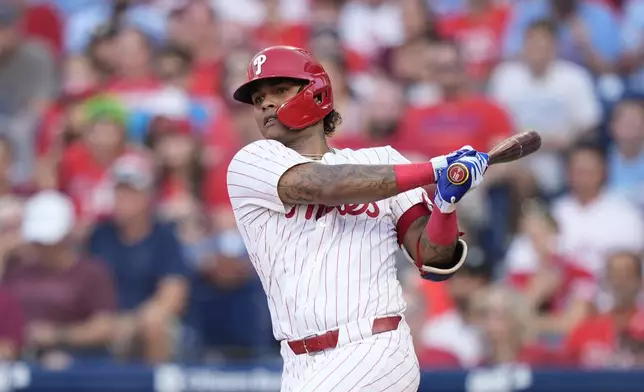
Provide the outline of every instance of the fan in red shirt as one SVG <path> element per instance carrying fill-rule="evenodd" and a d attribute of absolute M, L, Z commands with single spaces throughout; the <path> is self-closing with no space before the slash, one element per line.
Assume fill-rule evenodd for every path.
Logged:
<path fill-rule="evenodd" d="M 400 138 L 398 148 L 407 151 L 414 151 L 429 157 L 438 156 L 441 152 L 457 149 L 464 145 L 469 145 L 478 150 L 485 151 L 494 146 L 497 142 L 510 135 L 513 128 L 509 117 L 505 110 L 486 97 L 470 92 L 464 64 L 454 43 L 447 41 L 440 41 L 433 45 L 432 67 L 434 76 L 443 96 L 443 101 L 433 105 L 410 108 L 405 115 L 399 134 Z"/>
<path fill-rule="evenodd" d="M 193 60 L 191 80 L 189 89 L 192 94 L 201 97 L 209 97 L 220 92 L 220 83 L 223 70 L 222 64 L 221 39 L 220 28 L 217 22 L 217 16 L 214 10 L 208 2 L 203 0 L 187 0 L 178 3 L 171 13 L 168 21 L 169 25 L 169 40 L 185 47 L 190 53 Z"/>
<path fill-rule="evenodd" d="M 564 366 L 567 362 L 565 356 L 561 353 L 547 348 L 537 342 L 535 332 L 533 328 L 534 318 L 531 308 L 519 294 L 502 286 L 493 286 L 474 296 L 471 303 L 473 316 L 475 320 L 481 327 L 484 344 L 484 353 L 481 365 L 486 366 L 492 366 L 510 363 L 523 363 L 540 368 Z"/>
<path fill-rule="evenodd" d="M 306 25 L 293 23 L 283 19 L 280 14 L 280 5 L 278 0 L 265 0 L 264 3 L 266 11 L 266 16 L 263 24 L 254 31 L 254 38 L 253 43 L 262 48 L 277 45 L 285 45 L 294 46 L 302 48 L 306 47 L 308 42 L 308 29 Z"/>
<path fill-rule="evenodd" d="M 62 93 L 58 101 L 48 108 L 43 117 L 36 136 L 36 150 L 39 157 L 50 153 L 57 154 L 72 141 L 80 137 L 83 120 L 82 107 L 83 101 L 96 95 L 100 78 L 98 71 L 94 68 L 87 57 L 81 56 L 70 56 L 65 59 L 63 67 L 62 86 Z"/>
<path fill-rule="evenodd" d="M 541 311 L 536 323 L 540 333 L 559 335 L 566 335 L 581 321 L 588 317 L 592 310 L 592 305 L 596 297 L 598 284 L 595 274 L 580 261 L 559 255 L 556 245 L 559 233 L 558 224 L 547 210 L 537 202 L 523 204 L 523 214 L 520 224 L 521 232 L 514 238 L 505 256 L 505 268 L 509 284 L 526 295 L 530 303 Z"/>
<path fill-rule="evenodd" d="M 578 365 L 585 368 L 597 368 L 630 367 L 633 359 L 630 353 L 622 347 L 622 338 L 625 332 L 640 338 L 640 342 L 644 342 L 644 336 L 641 325 L 637 326 L 637 322 L 642 322 L 642 316 L 635 316 L 643 311 L 638 305 L 638 301 L 644 293 L 642 286 L 642 262 L 639 256 L 627 253 L 618 253 L 609 258 L 607 267 L 606 286 L 612 305 L 609 311 L 592 317 L 578 325 L 569 336 L 566 345 L 566 350 L 571 359 Z"/>
<path fill-rule="evenodd" d="M 81 225 L 87 224 L 111 212 L 112 204 L 112 189 L 111 184 L 108 180 L 107 171 L 115 159 L 130 150 L 127 145 L 125 130 L 127 113 L 118 100 L 112 97 L 104 96 L 98 96 L 87 101 L 84 105 L 84 113 L 88 122 L 81 139 L 67 148 L 64 152 L 59 168 L 58 179 L 60 189 L 71 196 L 75 204 Z"/>
<path fill-rule="evenodd" d="M 405 318 L 410 328 L 413 339 L 415 351 L 418 357 L 419 365 L 421 369 L 455 369 L 463 367 L 457 356 L 451 352 L 443 348 L 435 347 L 425 344 L 423 338 L 423 331 L 428 319 L 428 302 L 427 297 L 423 295 L 422 290 L 423 282 L 417 278 L 416 272 L 411 268 L 405 268 L 400 272 L 400 277 L 403 293 L 407 307 L 405 313 Z"/>
<path fill-rule="evenodd" d="M 471 77 L 478 82 L 485 82 L 491 71 L 501 57 L 502 42 L 505 31 L 509 13 L 508 5 L 497 4 L 494 0 L 468 0 L 469 6 L 466 11 L 448 16 L 439 21 L 438 28 L 442 35 L 456 41 L 467 65 L 468 71 Z"/>
<path fill-rule="evenodd" d="M 0 361 L 13 360 L 17 359 L 24 343 L 25 337 L 25 319 L 22 308 L 18 300 L 7 290 L 0 285 L 0 312 L 3 316 L 0 320 Z"/>

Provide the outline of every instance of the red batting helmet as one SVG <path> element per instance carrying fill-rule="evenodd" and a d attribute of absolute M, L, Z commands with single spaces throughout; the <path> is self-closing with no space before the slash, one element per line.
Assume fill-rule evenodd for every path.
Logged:
<path fill-rule="evenodd" d="M 258 81 L 275 78 L 289 78 L 299 80 L 307 83 L 296 96 L 287 101 L 278 108 L 276 114 L 278 120 L 287 127 L 293 129 L 304 129 L 320 121 L 333 110 L 333 98 L 330 80 L 322 65 L 308 52 L 299 48 L 288 46 L 275 46 L 264 49 L 255 55 L 248 66 L 246 82 L 236 90 L 233 96 L 235 100 L 249 104 L 253 104 L 252 97 L 253 87 Z"/>

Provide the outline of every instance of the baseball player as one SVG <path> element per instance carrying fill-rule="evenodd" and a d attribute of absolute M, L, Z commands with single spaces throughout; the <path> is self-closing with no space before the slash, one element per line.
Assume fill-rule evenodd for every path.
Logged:
<path fill-rule="evenodd" d="M 228 190 L 238 227 L 267 295 L 275 338 L 280 340 L 283 363 L 282 392 L 418 391 L 420 373 L 409 330 L 402 315 L 406 307 L 396 275 L 395 254 L 401 247 L 419 269 L 422 278 L 443 281 L 456 272 L 465 260 L 467 246 L 459 237 L 455 205 L 467 192 L 480 184 L 487 166 L 488 156 L 467 146 L 450 154 L 434 158 L 429 162 L 412 164 L 390 146 L 357 150 L 329 148 L 325 141 L 342 119 L 334 109 L 332 89 L 328 75 L 318 61 L 307 52 L 295 47 L 278 46 L 265 49 L 254 56 L 248 67 L 247 82 L 233 93 L 236 100 L 253 106 L 256 122 L 265 140 L 256 141 L 242 148 L 230 163 L 227 176 Z M 432 203 L 421 185 L 438 184 Z"/>

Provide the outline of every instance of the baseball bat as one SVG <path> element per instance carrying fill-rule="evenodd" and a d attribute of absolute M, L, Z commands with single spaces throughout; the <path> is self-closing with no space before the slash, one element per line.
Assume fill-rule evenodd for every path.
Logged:
<path fill-rule="evenodd" d="M 515 135 L 504 140 L 498 144 L 488 152 L 489 160 L 487 165 L 492 165 L 511 162 L 520 159 L 537 151 L 541 146 L 541 136 L 535 131 L 532 130 Z M 454 163 L 448 167 L 447 172 L 449 181 L 456 185 L 463 184 L 469 178 L 469 174 L 465 165 L 458 163 Z"/>

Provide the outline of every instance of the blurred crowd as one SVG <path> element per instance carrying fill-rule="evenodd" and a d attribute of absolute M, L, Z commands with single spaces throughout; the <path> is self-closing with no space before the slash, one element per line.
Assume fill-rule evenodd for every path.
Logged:
<path fill-rule="evenodd" d="M 518 163 L 490 167 L 484 185 L 461 202 L 461 225 L 471 249 L 464 270 L 445 283 L 423 282 L 409 262 L 401 260 L 399 274 L 408 304 L 407 314 L 422 368 L 451 368 L 519 362 L 545 367 L 621 368 L 644 367 L 644 287 L 642 279 L 644 234 L 644 0 L 3 0 L 0 4 L 0 359 L 38 361 L 49 367 L 66 367 L 74 361 L 201 362 L 273 358 L 277 353 L 263 290 L 248 260 L 233 219 L 226 190 L 226 168 L 234 152 L 260 137 L 248 108 L 231 100 L 232 91 L 243 81 L 250 56 L 266 46 L 281 44 L 307 48 L 323 63 L 332 80 L 336 107 L 344 121 L 329 143 L 338 149 L 390 145 L 415 162 L 469 145 L 486 151 L 505 136 L 535 128 L 543 137 L 542 151 Z"/>

